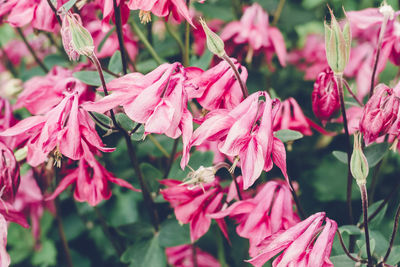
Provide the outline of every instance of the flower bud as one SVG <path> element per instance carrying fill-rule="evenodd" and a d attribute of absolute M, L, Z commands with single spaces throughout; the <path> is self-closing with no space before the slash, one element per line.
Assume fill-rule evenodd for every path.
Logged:
<path fill-rule="evenodd" d="M 224 49 L 224 43 L 222 39 L 208 27 L 205 21 L 201 18 L 200 17 L 200 22 L 206 35 L 207 39 L 207 46 L 210 51 L 214 54 L 221 58 L 225 55 L 226 55 L 226 53 Z"/>
<path fill-rule="evenodd" d="M 340 104 L 338 88 L 337 82 L 334 76 L 334 74 L 331 69 L 327 69 L 318 75 L 316 82 L 314 84 L 314 89 L 312 93 L 312 106 L 315 116 L 321 120 L 323 124 L 327 124 L 326 123 L 340 108 Z"/>
<path fill-rule="evenodd" d="M 0 199 L 7 201 L 13 201 L 17 191 L 20 181 L 20 175 L 19 166 L 16 160 L 12 150 L 7 147 L 4 143 L 0 142 Z"/>
<path fill-rule="evenodd" d="M 325 20 L 324 24 L 325 28 L 325 45 L 327 60 L 329 65 L 335 74 L 339 74 L 343 72 L 349 60 L 351 45 L 351 36 L 349 23 L 347 20 L 342 30 L 333 13 L 331 9 L 329 9 L 331 14 L 331 25 L 329 26 Z"/>
<path fill-rule="evenodd" d="M 373 142 L 379 137 L 385 135 L 396 120 L 399 109 L 399 98 L 395 96 L 393 89 L 390 88 L 383 84 L 380 84 L 375 88 L 374 93 L 368 101 L 363 110 L 363 114 L 360 123 L 359 128 L 361 133 L 363 133 L 366 146 Z"/>
<path fill-rule="evenodd" d="M 361 135 L 359 132 L 356 132 L 354 136 L 354 145 L 353 152 L 351 158 L 350 165 L 350 169 L 353 176 L 356 180 L 358 185 L 365 185 L 366 183 L 366 179 L 368 175 L 369 169 L 367 160 L 362 150 Z"/>
<path fill-rule="evenodd" d="M 91 35 L 88 30 L 83 27 L 79 15 L 68 12 L 64 15 L 61 32 L 63 44 L 65 50 L 68 55 L 70 60 L 78 60 L 80 55 L 84 55 L 90 57 L 94 54 L 94 44 L 93 39 Z"/>

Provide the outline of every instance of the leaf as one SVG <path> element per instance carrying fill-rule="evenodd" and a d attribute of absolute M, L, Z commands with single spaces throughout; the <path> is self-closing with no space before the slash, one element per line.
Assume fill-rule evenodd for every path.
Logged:
<path fill-rule="evenodd" d="M 385 154 L 388 150 L 388 143 L 375 143 L 367 147 L 365 147 L 364 152 L 368 162 L 368 164 L 370 168 L 374 166 L 383 158 Z"/>
<path fill-rule="evenodd" d="M 117 50 L 113 55 L 110 60 L 108 65 L 108 69 L 113 72 L 116 73 L 120 73 L 123 71 L 122 68 L 122 59 L 121 54 L 119 50 Z"/>
<path fill-rule="evenodd" d="M 151 192 L 157 192 L 159 187 L 159 183 L 158 180 L 163 178 L 163 174 L 157 169 L 152 166 L 151 164 L 147 163 L 142 163 L 141 165 L 140 163 L 140 168 L 143 174 L 144 178 L 144 179 L 148 185 Z"/>
<path fill-rule="evenodd" d="M 121 127 L 127 131 L 131 131 L 133 129 L 137 126 L 137 123 L 133 121 L 124 113 L 118 113 L 115 115 L 116 119 L 116 120 Z"/>
<path fill-rule="evenodd" d="M 84 83 L 93 86 L 98 86 L 98 87 L 102 86 L 101 81 L 99 75 L 97 71 L 81 71 L 73 73 L 73 76 Z M 107 73 L 103 73 L 104 75 L 105 82 L 107 83 L 115 79 L 115 77 Z"/>
<path fill-rule="evenodd" d="M 59 54 L 51 54 L 47 56 L 46 56 L 43 61 L 46 67 L 49 69 L 53 68 L 55 66 L 60 66 L 67 67 L 69 63 L 64 56 L 63 56 Z"/>
<path fill-rule="evenodd" d="M 354 225 L 346 225 L 339 227 L 339 230 L 341 234 L 345 232 L 351 235 L 361 235 L 362 233 L 360 229 Z"/>
<path fill-rule="evenodd" d="M 32 252 L 34 248 L 34 240 L 30 229 L 26 229 L 15 223 L 11 223 L 8 228 L 7 245 L 7 252 L 9 253 L 12 263 L 15 264 L 19 263 L 25 260 Z M 23 240 L 23 242 L 20 241 Z"/>
<path fill-rule="evenodd" d="M 104 130 L 108 131 L 108 128 L 104 127 L 102 124 L 112 127 L 113 125 L 112 119 L 109 117 L 103 114 L 95 112 L 91 112 L 96 118 L 98 121 L 92 118 L 95 123 Z M 102 123 L 99 123 L 100 122 Z"/>
<path fill-rule="evenodd" d="M 333 264 L 333 266 L 348 267 L 355 267 L 356 265 L 357 264 L 346 255 L 344 254 L 342 255 L 330 257 L 330 259 Z M 356 258 L 357 258 L 357 254 L 353 254 L 355 253 L 351 254 L 353 256 Z"/>
<path fill-rule="evenodd" d="M 379 229 L 380 226 L 382 221 L 384 218 L 387 208 L 387 203 L 379 212 L 368 224 L 371 229 Z M 368 214 L 369 216 L 373 214 L 377 209 L 383 201 L 384 200 L 381 200 L 374 203 L 370 206 L 368 208 Z M 363 219 L 363 216 L 361 216 L 359 220 L 359 223 L 362 223 Z"/>
<path fill-rule="evenodd" d="M 358 246 L 361 252 L 361 257 L 363 258 L 367 258 L 366 245 L 366 244 L 364 239 L 361 239 L 359 240 L 356 241 L 357 248 Z M 371 256 L 374 252 L 376 243 L 374 239 L 370 237 L 370 246 Z"/>
<path fill-rule="evenodd" d="M 191 60 L 192 62 L 191 66 L 200 68 L 204 70 L 208 68 L 210 66 L 212 59 L 214 55 L 207 49 L 206 48 L 203 54 L 200 58 L 193 60 L 193 59 Z"/>
<path fill-rule="evenodd" d="M 149 267 L 147 266 L 156 267 L 165 267 L 167 263 L 165 253 L 163 248 L 159 244 L 159 240 L 157 234 L 150 239 L 136 242 L 131 246 L 122 254 L 121 259 L 122 262 L 129 263 L 136 267 Z"/>
<path fill-rule="evenodd" d="M 286 129 L 282 130 L 280 130 L 274 133 L 274 136 L 278 138 L 283 142 L 285 143 L 286 142 L 297 140 L 302 138 L 303 136 L 300 132 Z"/>
<path fill-rule="evenodd" d="M 387 264 L 392 265 L 394 266 L 400 262 L 400 246 L 394 246 L 391 251 L 391 255 L 390 253 L 388 260 L 386 262 Z"/>
<path fill-rule="evenodd" d="M 32 260 L 32 264 L 36 266 L 55 266 L 57 263 L 57 250 L 53 241 L 49 240 L 45 240 L 45 241 L 41 243 L 41 245 L 40 249 L 33 254 Z"/>
<path fill-rule="evenodd" d="M 191 242 L 190 237 L 190 231 L 189 226 L 188 224 L 182 225 L 181 226 L 175 217 L 174 219 L 170 219 L 165 221 L 162 223 L 160 232 L 159 239 L 160 246 L 165 247 L 171 247 L 185 244 L 189 244 Z"/>
<path fill-rule="evenodd" d="M 131 223 L 136 222 L 140 217 L 136 197 L 134 192 L 128 191 L 124 191 L 126 192 L 113 193 L 114 198 L 109 200 L 105 203 L 107 208 L 105 212 L 107 214 L 107 220 L 110 225 L 114 227 Z"/>
<path fill-rule="evenodd" d="M 144 126 L 142 123 L 137 130 L 132 134 L 131 135 L 131 140 L 134 141 L 139 141 L 143 140 L 144 132 Z"/>
<path fill-rule="evenodd" d="M 75 4 L 78 1 L 76 0 L 70 0 L 62 6 L 61 9 L 66 12 L 70 10 Z"/>
<path fill-rule="evenodd" d="M 147 239 L 151 238 L 154 234 L 154 228 L 149 224 L 141 222 L 134 222 L 136 223 L 127 224 L 119 226 L 116 229 L 119 234 L 129 239 L 130 240 L 139 241 L 137 240 Z"/>
<path fill-rule="evenodd" d="M 333 151 L 332 153 L 334 157 L 340 161 L 341 162 L 345 164 L 349 163 L 348 162 L 347 155 L 347 153 L 340 151 Z"/>

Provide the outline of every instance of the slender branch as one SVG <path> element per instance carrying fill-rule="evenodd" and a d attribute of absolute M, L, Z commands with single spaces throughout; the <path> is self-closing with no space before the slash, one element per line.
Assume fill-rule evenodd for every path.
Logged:
<path fill-rule="evenodd" d="M 59 24 L 60 25 L 62 25 L 62 22 L 60 18 L 57 14 L 57 9 L 56 9 L 51 1 L 52 0 L 47 0 L 48 3 L 50 7 L 54 13 Z"/>
<path fill-rule="evenodd" d="M 371 183 L 369 190 L 369 194 L 368 194 L 370 203 L 371 202 L 373 202 L 375 193 L 375 191 L 377 183 L 379 171 L 380 171 L 383 164 L 384 159 L 381 159 L 375 167 L 373 173 Z"/>
<path fill-rule="evenodd" d="M 182 55 L 182 58 L 184 58 L 185 49 L 184 45 L 182 41 L 176 32 L 172 29 L 171 28 L 167 22 L 165 23 L 166 29 L 171 36 L 176 42 L 178 45 Z"/>
<path fill-rule="evenodd" d="M 172 167 L 172 165 L 174 161 L 178 145 L 180 138 L 176 138 L 174 141 L 170 156 L 169 155 L 169 159 L 166 170 L 164 174 L 164 178 L 168 178 L 167 177 Z"/>
<path fill-rule="evenodd" d="M 118 39 L 119 45 L 119 49 L 121 53 L 122 65 L 123 70 L 123 74 L 127 74 L 127 59 L 126 61 L 128 54 L 127 56 L 126 50 L 124 45 L 124 41 L 122 29 L 121 16 L 121 11 L 120 6 L 117 5 L 117 1 L 115 0 L 113 0 L 114 14 L 115 18 L 115 22 Z"/>
<path fill-rule="evenodd" d="M 274 14 L 274 18 L 272 23 L 270 24 L 273 26 L 277 25 L 278 22 L 284 6 L 285 4 L 285 0 L 280 0 L 277 8 Z"/>
<path fill-rule="evenodd" d="M 21 28 L 18 27 L 16 28 L 17 32 L 23 41 L 33 57 L 35 61 L 39 66 L 45 73 L 49 72 L 48 68 L 46 67 L 42 61 L 41 61 L 32 47 L 29 43 L 24 34 Z"/>
<path fill-rule="evenodd" d="M 369 231 L 368 226 L 368 198 L 366 186 L 365 184 L 359 184 L 359 186 L 361 193 L 362 204 L 364 223 L 364 231 L 365 235 L 366 249 L 368 260 L 368 266 L 372 266 L 373 261 L 372 260 L 371 250 L 370 245 Z"/>
<path fill-rule="evenodd" d="M 163 63 L 165 61 L 161 59 L 148 40 L 141 29 L 140 28 L 133 19 L 132 21 L 131 19 L 131 24 L 133 28 L 134 31 L 142 42 L 153 58 L 159 65 Z"/>
<path fill-rule="evenodd" d="M 288 178 L 289 184 L 291 188 L 291 190 L 292 196 L 294 200 L 298 211 L 301 218 L 302 219 L 306 218 L 305 217 L 305 213 L 301 205 L 296 192 L 294 189 L 291 178 L 289 176 Z"/>
<path fill-rule="evenodd" d="M 189 55 L 190 49 L 190 25 L 188 21 L 186 21 L 185 26 L 185 45 L 183 57 L 183 65 L 186 67 L 188 67 L 190 63 Z M 189 2 L 191 1 L 186 1 Z"/>
<path fill-rule="evenodd" d="M 121 76 L 119 74 L 115 73 L 104 67 L 102 67 L 102 70 L 107 73 L 117 78 L 120 78 Z"/>
<path fill-rule="evenodd" d="M 149 134 L 148 136 L 150 140 L 160 151 L 165 157 L 169 158 L 170 156 L 169 154 L 164 148 L 153 135 Z"/>
<path fill-rule="evenodd" d="M 343 238 L 339 230 L 337 228 L 337 232 L 339 239 L 340 243 L 346 255 L 352 260 L 356 262 L 363 263 L 367 263 L 367 261 L 353 257 L 346 247 L 344 243 Z"/>
<path fill-rule="evenodd" d="M 355 99 L 360 106 L 363 107 L 364 105 L 356 96 L 351 89 L 349 84 L 348 83 L 344 78 L 343 81 L 343 82 L 347 89 L 347 90 L 353 98 L 354 99 Z"/>
<path fill-rule="evenodd" d="M 384 257 L 383 262 L 387 261 L 388 258 L 391 252 L 393 246 L 397 231 L 399 222 L 400 214 L 400 204 L 397 209 L 397 211 L 395 216 L 393 229 L 388 249 Z"/>
<path fill-rule="evenodd" d="M 60 205 L 58 197 L 57 197 L 54 202 L 55 202 L 55 216 L 57 224 L 59 234 L 61 242 L 62 242 L 64 253 L 66 258 L 66 262 L 68 267 L 73 267 L 73 264 L 67 239 L 66 238 L 62 221 L 61 216 L 61 212 Z"/>
<path fill-rule="evenodd" d="M 249 94 L 247 88 L 245 84 L 241 78 L 237 68 L 236 67 L 229 57 L 225 54 L 222 58 L 224 60 L 229 64 L 234 73 L 237 80 L 238 81 L 241 88 L 242 94 L 243 94 L 243 98 L 247 98 Z"/>

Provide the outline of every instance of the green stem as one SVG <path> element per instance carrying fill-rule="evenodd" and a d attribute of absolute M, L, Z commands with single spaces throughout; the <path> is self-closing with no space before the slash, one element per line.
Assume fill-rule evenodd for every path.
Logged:
<path fill-rule="evenodd" d="M 241 78 L 238 70 L 234 64 L 229 57 L 225 54 L 222 58 L 224 60 L 228 63 L 233 71 L 236 78 L 240 85 L 243 96 L 243 98 L 247 98 L 249 94 L 247 88 L 245 84 Z"/>
<path fill-rule="evenodd" d="M 115 0 L 113 0 L 114 14 L 115 18 L 115 22 L 118 39 L 119 45 L 119 49 L 121 53 L 122 65 L 123 70 L 123 74 L 127 74 L 127 60 L 128 54 L 127 56 L 126 50 L 124 45 L 124 41 L 122 29 L 121 14 L 120 6 L 117 5 L 117 1 Z"/>
<path fill-rule="evenodd" d="M 351 254 L 346 247 L 344 243 L 343 238 L 339 230 L 337 228 L 337 232 L 341 246 L 342 246 L 343 250 L 348 257 L 352 260 L 356 262 L 364 263 L 368 263 L 364 260 L 358 259 L 352 256 Z"/>
<path fill-rule="evenodd" d="M 55 216 L 57 224 L 59 235 L 63 248 L 66 259 L 66 263 L 68 267 L 73 267 L 73 264 L 67 239 L 66 238 L 64 229 L 62 221 L 60 205 L 58 197 L 57 197 L 54 202 L 55 204 Z"/>
<path fill-rule="evenodd" d="M 178 145 L 180 138 L 178 138 L 174 140 L 173 147 L 170 154 L 168 164 L 166 170 L 164 174 L 164 178 L 167 178 L 170 171 L 172 167 L 172 165 L 174 161 Z"/>
<path fill-rule="evenodd" d="M 386 262 L 391 252 L 394 242 L 398 227 L 400 215 L 400 204 L 397 209 L 396 215 L 394 221 L 394 225 L 388 249 L 384 257 L 383 262 Z"/>
<path fill-rule="evenodd" d="M 276 26 L 278 22 L 282 12 L 283 8 L 285 4 L 285 0 L 280 0 L 277 8 L 274 14 L 274 18 L 272 23 L 271 24 L 272 26 Z"/>
<path fill-rule="evenodd" d="M 150 141 L 156 146 L 165 157 L 169 158 L 170 156 L 169 154 L 164 148 L 158 141 L 155 137 L 150 134 L 148 136 Z"/>
<path fill-rule="evenodd" d="M 186 21 L 185 28 L 185 46 L 183 58 L 183 65 L 186 67 L 188 67 L 190 63 L 189 55 L 190 49 L 190 26 L 189 22 Z"/>
<path fill-rule="evenodd" d="M 368 225 L 368 198 L 366 186 L 365 184 L 359 184 L 360 192 L 361 190 L 362 207 L 363 211 L 364 227 L 365 239 L 366 245 L 366 249 L 368 261 L 367 265 L 371 267 L 373 263 L 372 258 L 370 244 L 369 232 Z"/>
<path fill-rule="evenodd" d="M 142 42 L 153 58 L 157 63 L 157 64 L 161 65 L 164 61 L 165 60 L 162 60 L 152 46 L 143 32 L 133 19 L 132 18 L 131 23 L 132 27 L 134 31 L 138 37 Z"/>

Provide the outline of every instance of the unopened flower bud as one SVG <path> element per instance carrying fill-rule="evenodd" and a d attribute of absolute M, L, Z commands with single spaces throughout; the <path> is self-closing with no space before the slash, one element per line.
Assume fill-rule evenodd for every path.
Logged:
<path fill-rule="evenodd" d="M 331 9 L 329 9 L 331 14 L 331 25 L 329 26 L 326 22 L 324 23 L 325 29 L 325 44 L 327 60 L 329 65 L 335 74 L 342 74 L 349 60 L 350 55 L 351 43 L 351 36 L 349 23 L 347 20 L 342 30 L 333 13 Z"/>
<path fill-rule="evenodd" d="M 80 55 L 91 57 L 94 52 L 94 44 L 93 39 L 91 35 L 88 30 L 83 27 L 81 20 L 78 14 L 72 14 L 71 12 L 67 12 L 64 16 L 61 31 L 62 39 L 64 48 L 70 59 L 71 60 L 78 60 Z"/>
<path fill-rule="evenodd" d="M 389 130 L 395 121 L 399 110 L 399 98 L 395 96 L 393 89 L 390 88 L 383 84 L 380 84 L 375 88 L 374 93 L 368 101 L 364 108 L 359 128 L 361 133 L 363 133 L 366 146 L 373 142 L 379 137 L 385 135 Z"/>
<path fill-rule="evenodd" d="M 200 17 L 200 22 L 206 35 L 207 39 L 207 46 L 210 51 L 214 54 L 221 58 L 225 55 L 226 55 L 226 53 L 224 49 L 224 43 L 222 39 L 208 27 L 205 21 L 201 18 Z"/>
<path fill-rule="evenodd" d="M 199 186 L 203 188 L 203 184 L 206 183 L 210 183 L 214 181 L 215 180 L 215 176 L 216 170 L 214 167 L 208 167 L 206 168 L 200 165 L 199 169 L 195 170 L 192 169 L 192 170 L 185 179 L 182 185 L 193 185 L 189 187 L 189 189 L 193 189 Z"/>
<path fill-rule="evenodd" d="M 354 136 L 354 145 L 353 152 L 351 158 L 350 165 L 350 169 L 353 176 L 356 180 L 358 185 L 365 185 L 366 183 L 366 179 L 368 175 L 369 169 L 367 160 L 362 150 L 361 135 L 359 132 L 356 132 Z"/>
<path fill-rule="evenodd" d="M 338 86 L 333 72 L 329 68 L 319 74 L 315 83 L 314 84 L 314 89 L 312 93 L 312 108 L 316 117 L 320 119 L 324 125 L 325 123 L 335 115 L 335 114 L 340 108 L 340 104 Z"/>
<path fill-rule="evenodd" d="M 20 181 L 20 175 L 19 166 L 15 158 L 12 150 L 7 147 L 4 143 L 0 142 L 0 199 L 7 201 L 13 201 L 18 189 Z"/>

